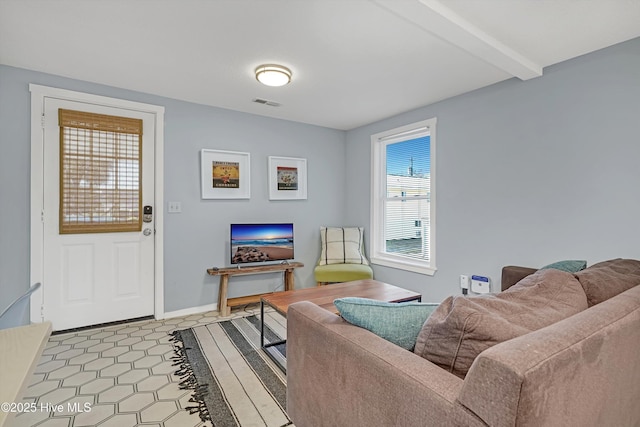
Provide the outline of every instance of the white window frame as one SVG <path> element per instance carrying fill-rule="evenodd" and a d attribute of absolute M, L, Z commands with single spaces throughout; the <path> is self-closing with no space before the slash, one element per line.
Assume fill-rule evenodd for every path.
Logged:
<path fill-rule="evenodd" d="M 372 151 L 371 174 L 372 189 L 371 200 L 371 249 L 370 253 L 371 263 L 427 275 L 434 275 L 437 269 L 435 260 L 436 210 L 436 166 L 436 118 L 432 118 L 378 133 L 371 136 Z M 386 199 L 386 187 L 387 183 L 386 168 L 386 145 L 423 136 L 426 132 L 430 137 L 430 207 L 429 260 L 420 260 L 386 252 L 385 247 L 384 199 Z"/>

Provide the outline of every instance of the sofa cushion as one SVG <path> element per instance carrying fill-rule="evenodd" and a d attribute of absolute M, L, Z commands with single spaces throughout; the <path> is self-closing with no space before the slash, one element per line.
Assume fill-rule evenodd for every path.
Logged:
<path fill-rule="evenodd" d="M 413 350 L 418 334 L 429 315 L 434 311 L 438 304 L 413 302 L 397 303 L 384 302 L 365 298 L 347 297 L 334 300 L 334 304 L 343 318 L 350 323 L 368 330 L 385 339 L 407 350 Z"/>
<path fill-rule="evenodd" d="M 554 269 L 545 269 L 528 276 L 507 290 L 498 294 L 466 297 L 458 296 L 446 298 L 426 321 L 418 336 L 414 352 L 460 377 L 464 377 L 478 354 L 491 346 L 549 325 L 588 308 L 586 296 L 580 284 L 572 274 Z"/>
<path fill-rule="evenodd" d="M 541 269 L 550 269 L 552 268 L 571 273 L 575 273 L 582 270 L 586 268 L 587 263 L 586 260 L 565 260 L 561 261 L 558 261 L 540 268 Z"/>
<path fill-rule="evenodd" d="M 575 276 L 582 286 L 587 296 L 589 307 L 606 300 L 640 284 L 640 261 L 631 259 L 623 259 L 619 258 L 598 263 L 593 265 L 586 269 L 576 273 Z"/>
<path fill-rule="evenodd" d="M 349 263 L 358 264 L 369 264 L 364 255 L 363 234 L 363 227 L 321 227 L 320 233 L 321 235 L 321 254 L 318 265 L 339 264 Z"/>

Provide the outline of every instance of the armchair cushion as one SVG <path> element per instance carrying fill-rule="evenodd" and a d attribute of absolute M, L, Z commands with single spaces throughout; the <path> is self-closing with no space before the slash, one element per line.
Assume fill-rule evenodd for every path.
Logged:
<path fill-rule="evenodd" d="M 363 227 L 321 227 L 321 254 L 318 265 L 342 264 L 363 264 L 368 265 L 368 262 L 364 255 L 363 234 Z"/>
<path fill-rule="evenodd" d="M 373 278 L 373 270 L 369 265 L 359 264 L 332 264 L 328 265 L 319 265 L 315 267 L 314 272 L 316 282 L 325 283 L 336 283 L 360 280 Z"/>

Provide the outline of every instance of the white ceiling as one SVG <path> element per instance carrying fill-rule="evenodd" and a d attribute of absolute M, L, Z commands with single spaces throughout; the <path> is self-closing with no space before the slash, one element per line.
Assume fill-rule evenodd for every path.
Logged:
<path fill-rule="evenodd" d="M 524 80 L 540 76 L 544 67 L 640 36 L 640 0 L 63 0 L 0 0 L 0 63 L 93 82 L 218 107 L 344 130 L 350 129 L 513 77 Z M 293 70 L 293 82 L 281 88 L 264 87 L 256 81 L 253 70 L 262 63 L 279 63 Z M 259 97 L 282 105 L 274 107 L 253 102 Z"/>

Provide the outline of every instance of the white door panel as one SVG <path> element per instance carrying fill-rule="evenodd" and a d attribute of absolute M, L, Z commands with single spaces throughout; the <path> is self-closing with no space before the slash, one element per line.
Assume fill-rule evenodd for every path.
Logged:
<path fill-rule="evenodd" d="M 87 284 L 92 284 L 92 280 L 94 267 L 94 251 L 95 245 L 91 244 L 82 244 L 78 245 L 68 244 L 61 248 L 61 282 L 63 291 L 60 295 L 61 299 L 60 305 L 70 308 L 76 306 L 91 304 L 94 300 L 94 287 Z"/>
<path fill-rule="evenodd" d="M 143 119 L 142 166 L 142 205 L 154 206 L 154 115 L 147 113 L 50 98 L 45 99 L 44 140 L 43 260 L 43 319 L 52 321 L 54 331 L 145 316 L 154 314 L 154 223 L 143 223 L 142 229 L 149 228 L 152 232 L 146 237 L 142 231 L 128 232 L 59 234 L 60 196 L 60 134 L 58 124 L 58 108 L 118 116 Z"/>
<path fill-rule="evenodd" d="M 113 248 L 115 272 L 115 298 L 120 299 L 136 298 L 140 296 L 142 290 L 140 286 L 141 280 L 140 261 L 142 254 L 140 253 L 142 246 L 137 242 L 115 242 Z"/>

